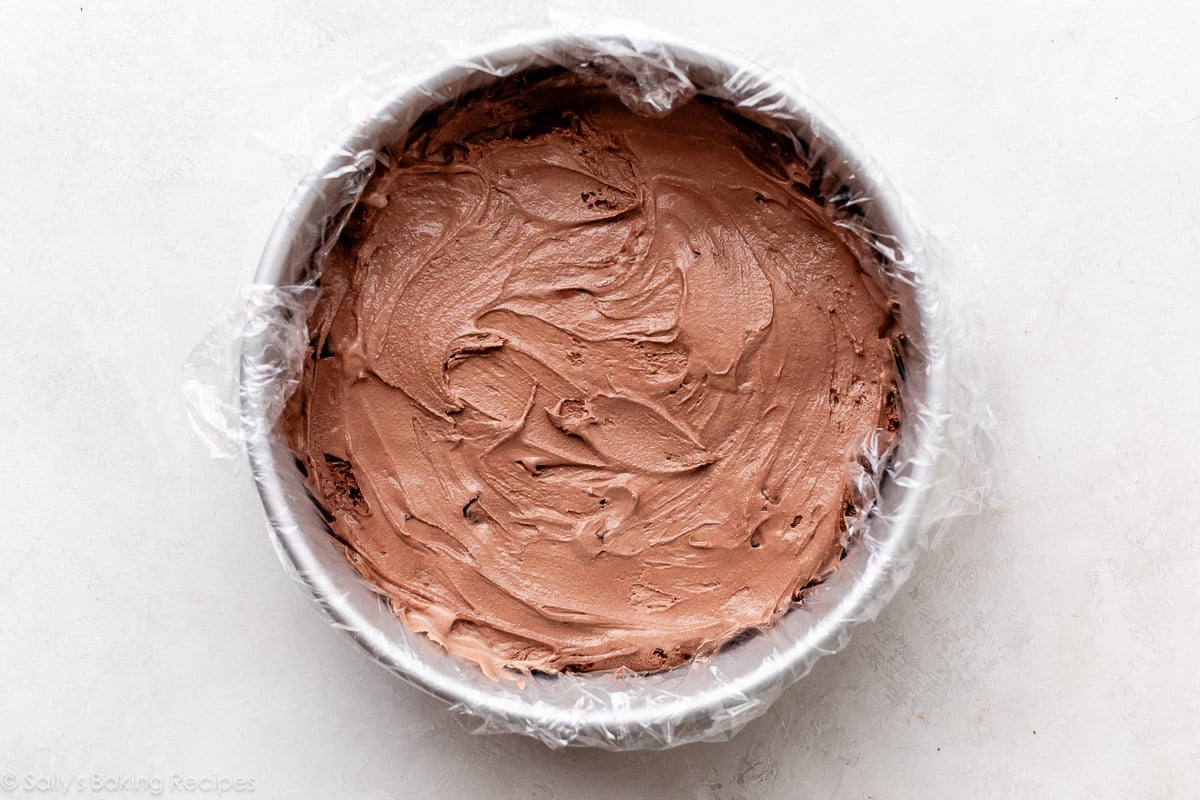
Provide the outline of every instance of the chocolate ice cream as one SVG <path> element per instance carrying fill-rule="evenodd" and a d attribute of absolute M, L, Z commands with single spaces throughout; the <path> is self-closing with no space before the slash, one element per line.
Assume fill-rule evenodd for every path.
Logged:
<path fill-rule="evenodd" d="M 865 435 L 896 430 L 894 319 L 846 232 L 833 223 L 791 142 L 711 100 L 694 99 L 661 120 L 628 111 L 603 85 L 559 74 L 511 80 L 424 117 L 408 138 L 389 147 L 353 215 L 323 265 L 321 298 L 310 323 L 312 352 L 286 422 L 315 494 L 356 566 L 390 601 L 409 626 L 494 675 L 500 670 L 662 670 L 711 651 L 748 629 L 769 625 L 835 566 L 843 553 L 850 459 Z"/>

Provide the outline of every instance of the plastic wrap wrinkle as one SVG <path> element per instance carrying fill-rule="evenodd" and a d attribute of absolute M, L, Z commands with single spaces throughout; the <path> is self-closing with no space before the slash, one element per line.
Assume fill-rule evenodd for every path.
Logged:
<path fill-rule="evenodd" d="M 222 321 L 189 360 L 185 389 L 196 427 L 217 457 L 247 450 L 281 558 L 333 619 L 389 670 L 448 702 L 481 732 L 514 732 L 536 737 L 551 746 L 586 745 L 615 749 L 654 748 L 728 737 L 770 706 L 785 687 L 806 674 L 817 659 L 844 646 L 854 625 L 874 617 L 910 573 L 920 552 L 951 518 L 982 510 L 993 485 L 986 450 L 990 416 L 955 302 L 941 276 L 955 268 L 859 149 L 787 81 L 724 54 L 657 34 L 598 36 L 556 32 L 521 34 L 435 71 L 399 75 L 372 91 L 386 99 L 325 155 L 325 164 L 300 183 L 272 235 L 255 282 L 240 309 Z M 306 325 L 316 293 L 312 266 L 328 254 L 372 173 L 379 148 L 402 137 L 422 113 L 504 76 L 552 65 L 602 79 L 632 110 L 660 118 L 696 94 L 730 102 L 749 118 L 784 130 L 819 177 L 821 194 L 834 221 L 856 237 L 894 300 L 904 339 L 901 435 L 886 457 L 867 445 L 855 489 L 858 513 L 849 517 L 848 549 L 837 570 L 773 625 L 703 658 L 651 676 L 620 672 L 526 676 L 520 681 L 492 681 L 472 664 L 449 656 L 400 621 L 371 585 L 360 578 L 314 502 L 277 423 L 299 380 L 308 345 Z"/>

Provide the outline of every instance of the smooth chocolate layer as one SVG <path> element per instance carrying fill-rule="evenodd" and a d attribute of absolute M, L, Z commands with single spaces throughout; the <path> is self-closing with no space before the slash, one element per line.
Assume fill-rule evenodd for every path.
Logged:
<path fill-rule="evenodd" d="M 784 141 L 708 101 L 694 100 L 662 120 L 636 117 L 603 88 L 560 76 L 532 83 L 513 82 L 432 116 L 386 157 L 324 266 L 321 301 L 310 323 L 314 349 L 287 424 L 315 491 L 359 570 L 388 597 L 409 626 L 485 669 L 662 669 L 713 650 L 747 629 L 771 624 L 805 588 L 834 569 L 843 550 L 850 456 L 863 437 L 876 429 L 895 430 L 892 316 L 844 236 L 810 197 L 809 177 Z"/>

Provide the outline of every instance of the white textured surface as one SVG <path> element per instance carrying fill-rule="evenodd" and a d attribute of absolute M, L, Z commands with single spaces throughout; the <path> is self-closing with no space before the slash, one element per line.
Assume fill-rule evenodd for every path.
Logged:
<path fill-rule="evenodd" d="M 1188 3 L 909 3 L 823 4 L 801 13 L 786 4 L 611 3 L 606 8 L 779 65 L 800 67 L 808 88 L 870 148 L 930 220 L 977 244 L 987 271 L 988 361 L 1011 488 L 1005 512 L 958 526 L 885 614 L 733 741 L 652 755 L 550 750 L 522 738 L 469 736 L 439 704 L 392 680 L 324 622 L 277 565 L 249 479 L 209 462 L 187 427 L 177 389 L 181 363 L 245 275 L 294 176 L 249 139 L 257 131 L 276 132 L 309 103 L 376 63 L 443 36 L 477 35 L 517 20 L 502 2 L 197 3 L 171 10 L 159 2 L 0 2 L 0 317 L 7 357 L 0 384 L 0 488 L 7 508 L 0 539 L 0 785 L 5 777 L 251 777 L 257 797 L 716 798 L 1190 798 L 1200 795 L 1200 704 L 1194 675 L 1200 655 L 1200 470 L 1196 469 L 1200 198 L 1200 19 Z"/>

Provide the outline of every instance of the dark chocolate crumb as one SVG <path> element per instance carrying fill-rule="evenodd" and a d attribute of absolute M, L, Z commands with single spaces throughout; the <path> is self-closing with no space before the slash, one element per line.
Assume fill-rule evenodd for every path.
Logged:
<path fill-rule="evenodd" d="M 899 430 L 900 426 L 900 415 L 895 387 L 888 391 L 885 397 L 886 430 L 889 432 L 895 432 Z"/>
<path fill-rule="evenodd" d="M 365 511 L 366 504 L 352 467 L 349 461 L 329 453 L 323 453 L 328 473 L 329 489 L 325 493 L 330 504 L 342 510 Z"/>
<path fill-rule="evenodd" d="M 477 494 L 462 507 L 462 515 L 472 523 L 477 524 L 485 521 L 487 516 L 483 509 L 477 505 L 481 495 Z"/>

